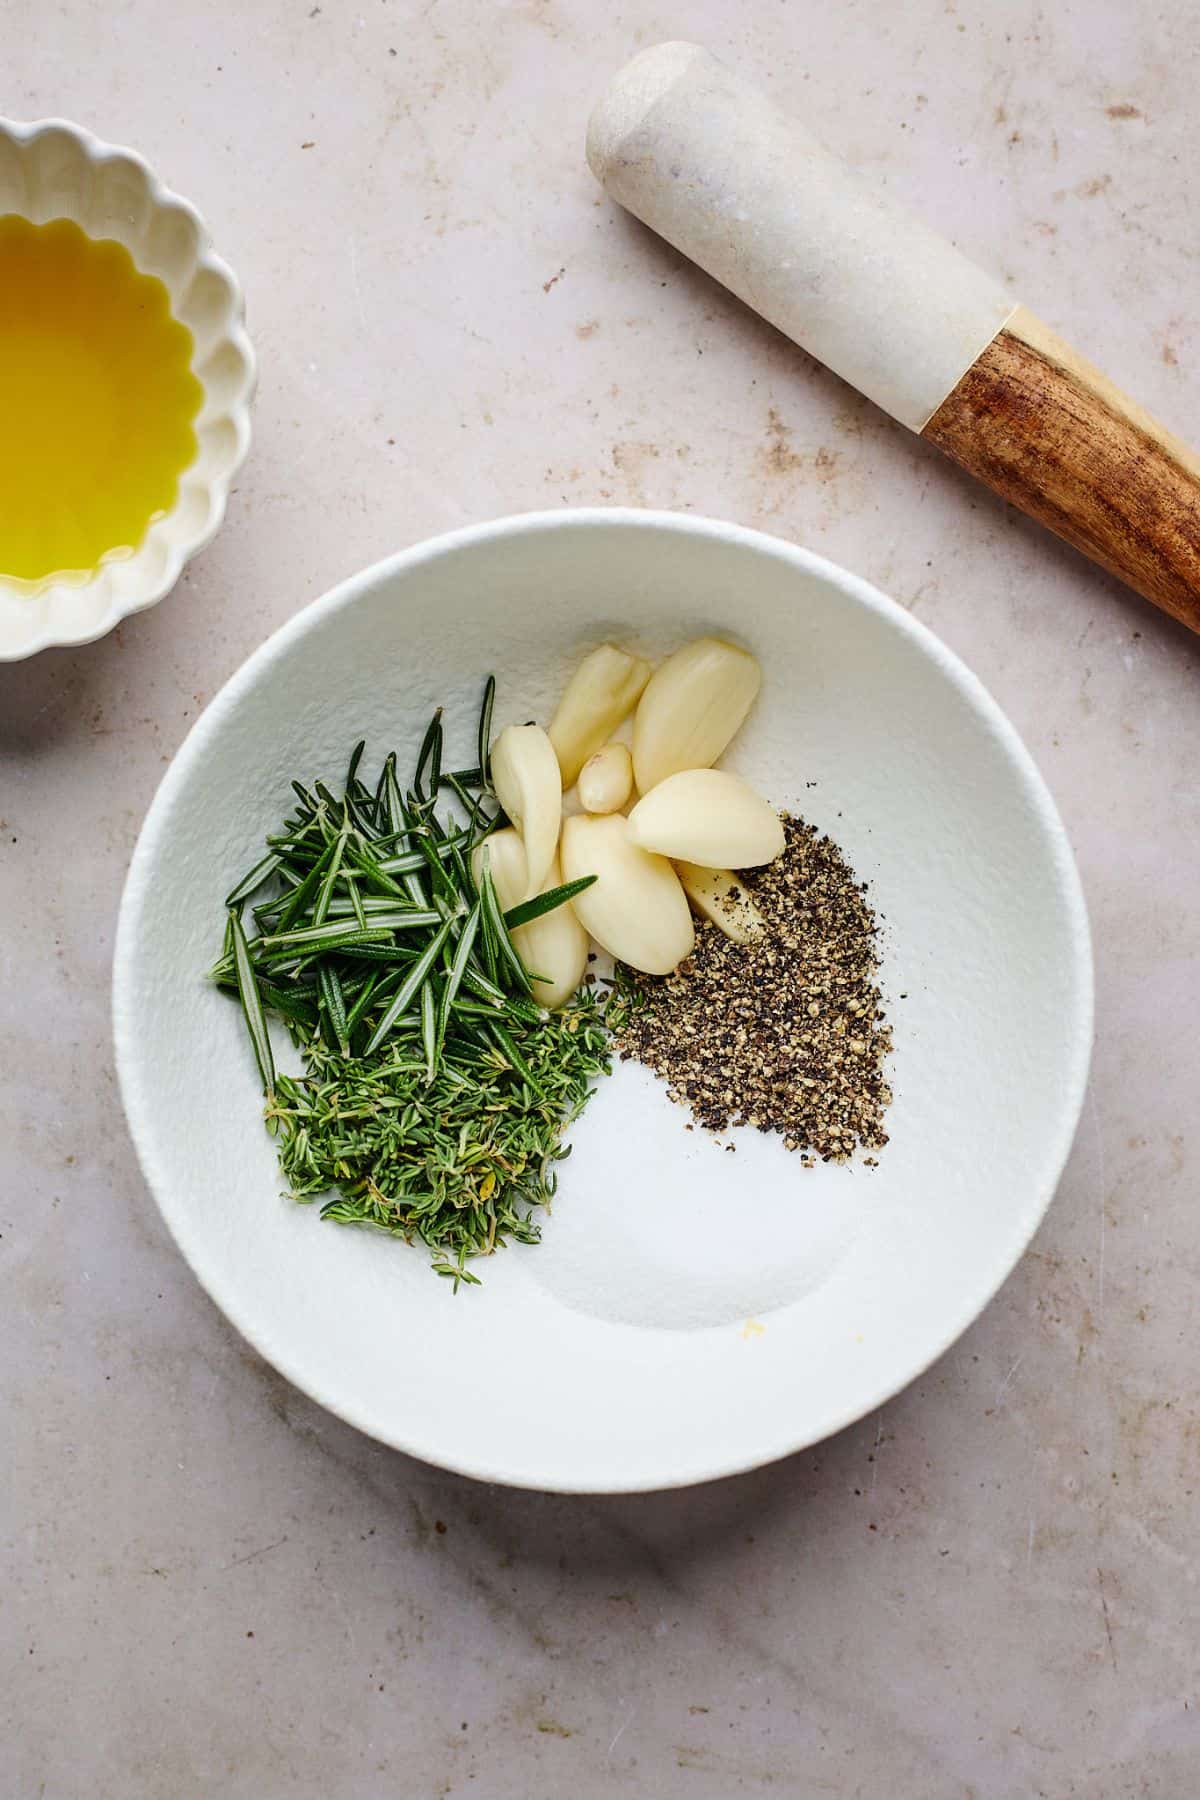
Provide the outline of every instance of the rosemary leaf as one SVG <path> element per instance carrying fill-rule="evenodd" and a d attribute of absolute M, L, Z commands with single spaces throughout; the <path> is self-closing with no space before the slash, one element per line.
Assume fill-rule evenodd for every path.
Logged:
<path fill-rule="evenodd" d="M 285 930 L 300 913 L 318 887 L 325 868 L 333 853 L 333 842 L 325 847 L 308 873 L 291 894 L 277 921 L 276 930 Z"/>
<path fill-rule="evenodd" d="M 491 782 L 490 769 L 490 751 L 493 713 L 496 685 L 494 675 L 489 675 L 486 682 L 479 718 L 477 734 L 478 766 L 481 785 L 490 789 Z"/>
<path fill-rule="evenodd" d="M 236 907 L 261 887 L 280 866 L 280 857 L 272 852 L 255 865 L 226 898 L 224 905 L 228 908 Z"/>
<path fill-rule="evenodd" d="M 381 981 L 377 970 L 369 974 L 363 987 L 347 1014 L 347 1039 L 351 1035 L 368 1008 Z"/>
<path fill-rule="evenodd" d="M 437 1022 L 437 1039 L 439 1047 L 444 1039 L 451 1010 L 455 1004 L 472 951 L 481 916 L 481 903 L 477 901 L 465 920 L 442 993 Z"/>
<path fill-rule="evenodd" d="M 346 1057 L 349 1053 L 349 1028 L 347 1012 L 342 986 L 337 970 L 331 963 L 323 962 L 318 965 L 318 978 L 322 1008 L 333 1036 L 335 1046 Z"/>
<path fill-rule="evenodd" d="M 594 884 L 597 878 L 594 874 L 568 882 L 509 909 L 503 916 L 505 926 L 511 931 L 554 910 Z"/>
<path fill-rule="evenodd" d="M 408 1008 L 425 982 L 451 930 L 450 922 L 445 922 L 409 971 L 368 1042 L 364 1055 L 370 1055 L 385 1038 L 395 1022 Z"/>
<path fill-rule="evenodd" d="M 264 1010 L 240 915 L 236 909 L 231 909 L 229 915 L 239 996 L 259 1071 L 268 1100 L 272 1100 L 275 1081 L 275 1069 Z"/>
<path fill-rule="evenodd" d="M 426 1083 L 432 1083 L 435 1077 L 440 1047 L 437 1025 L 438 1009 L 432 981 L 427 979 L 421 990 L 421 1027 L 426 1066 Z"/>
<path fill-rule="evenodd" d="M 351 907 L 357 922 L 362 929 L 367 929 L 367 914 L 364 900 L 360 893 L 357 882 L 352 875 L 347 879 L 348 895 Z"/>
<path fill-rule="evenodd" d="M 540 1093 L 538 1082 L 516 1046 L 511 1036 L 498 1021 L 492 1021 L 489 1026 L 492 1037 L 510 1066 L 535 1094 Z"/>
<path fill-rule="evenodd" d="M 379 942 L 389 938 L 396 924 L 384 926 L 373 924 L 365 930 L 353 919 L 324 922 L 264 936 L 256 941 L 255 948 L 267 959 L 296 953 L 302 950 L 314 951 L 339 948 L 345 944 Z M 411 920 L 412 914 L 398 912 L 384 916 L 393 921 Z M 417 923 L 426 922 L 423 916 Z"/>
<path fill-rule="evenodd" d="M 497 956 L 497 961 L 507 965 L 510 975 L 520 989 L 527 994 L 532 993 L 532 983 L 529 973 L 511 940 L 498 899 L 485 851 L 481 873 L 480 895 L 483 911 Z"/>
<path fill-rule="evenodd" d="M 333 893 L 334 885 L 337 880 L 346 846 L 349 827 L 347 814 L 321 883 L 313 913 L 313 925 L 324 923 Z"/>
<path fill-rule="evenodd" d="M 396 774 L 396 755 L 393 750 L 386 758 L 377 795 L 377 808 L 381 798 L 388 822 L 390 834 L 394 837 L 402 835 L 407 826 L 400 790 Z"/>
<path fill-rule="evenodd" d="M 435 712 L 420 747 L 414 779 L 414 790 L 417 798 L 423 805 L 436 798 L 439 783 L 443 740 L 442 711 L 440 706 Z M 428 790 L 425 784 L 428 775 Z"/>

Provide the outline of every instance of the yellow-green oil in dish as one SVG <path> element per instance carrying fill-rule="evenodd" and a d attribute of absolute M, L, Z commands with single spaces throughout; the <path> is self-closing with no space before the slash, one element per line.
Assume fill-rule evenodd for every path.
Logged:
<path fill-rule="evenodd" d="M 61 218 L 39 225 L 9 213 L 0 217 L 0 579 L 37 591 L 54 578 L 84 580 L 105 562 L 134 554 L 152 523 L 174 505 L 180 476 L 197 455 L 193 422 L 204 398 L 201 384 L 192 373 L 193 335 L 173 315 L 164 283 L 137 270 L 128 251 L 111 239 L 93 240 L 75 223 Z"/>

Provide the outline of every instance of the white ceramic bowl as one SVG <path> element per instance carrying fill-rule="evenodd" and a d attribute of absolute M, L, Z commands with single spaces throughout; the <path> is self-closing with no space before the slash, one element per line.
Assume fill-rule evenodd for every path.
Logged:
<path fill-rule="evenodd" d="M 949 1346 L 1002 1284 L 1044 1213 L 1072 1141 L 1089 1061 L 1093 993 L 1088 928 L 1076 867 L 1050 796 L 1015 732 L 978 682 L 932 634 L 868 584 L 798 547 L 736 527 L 670 514 L 594 510 L 534 515 L 461 531 L 403 553 L 351 579 L 294 618 L 250 659 L 200 718 L 163 781 L 136 848 L 121 911 L 115 962 L 115 1031 L 122 1092 L 143 1168 L 173 1234 L 208 1292 L 266 1359 L 325 1406 L 390 1445 L 475 1476 L 539 1488 L 617 1492 L 688 1483 L 748 1468 L 814 1442 L 877 1407 Z M 478 1266 L 485 1285 L 453 1294 L 417 1247 L 329 1224 L 283 1197 L 241 1015 L 201 975 L 220 947 L 223 896 L 288 806 L 290 777 L 338 776 L 360 734 L 375 762 L 393 745 L 409 758 L 435 702 L 462 725 L 464 758 L 483 674 L 499 678 L 498 720 L 546 715 L 580 649 L 609 635 L 656 656 L 701 631 L 733 628 L 765 665 L 763 694 L 730 760 L 770 795 L 836 836 L 886 920 L 884 982 L 895 1030 L 891 1140 L 878 1165 L 801 1167 L 775 1140 L 744 1130 L 734 1157 L 694 1131 L 645 1069 L 622 1064 L 582 1118 L 541 1247 L 511 1249 Z"/>
<path fill-rule="evenodd" d="M 256 363 L 244 328 L 242 292 L 230 268 L 212 251 L 208 230 L 194 208 L 164 186 L 136 152 L 106 144 L 71 122 L 51 119 L 23 125 L 0 119 L 0 215 L 16 213 L 38 224 L 67 217 L 95 239 L 113 239 L 126 247 L 141 273 L 157 276 L 168 290 L 174 315 L 191 330 L 195 344 L 192 368 L 206 392 L 195 426 L 199 454 L 181 478 L 175 506 L 152 526 L 133 557 L 105 564 L 85 583 L 57 582 L 32 594 L 0 578 L 0 660 L 17 660 L 50 646 L 85 643 L 100 637 L 128 615 L 152 605 L 171 590 L 187 560 L 210 541 L 221 523 L 231 482 L 247 453 Z"/>

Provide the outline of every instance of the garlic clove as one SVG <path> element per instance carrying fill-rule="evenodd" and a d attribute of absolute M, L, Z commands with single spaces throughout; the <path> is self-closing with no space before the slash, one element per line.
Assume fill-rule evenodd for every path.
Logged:
<path fill-rule="evenodd" d="M 602 746 L 633 708 L 651 676 L 650 664 L 606 643 L 590 653 L 575 670 L 568 683 L 548 732 L 560 763 L 563 788 L 570 788 L 575 782 L 585 761 Z"/>
<path fill-rule="evenodd" d="M 578 989 L 586 970 L 589 939 L 571 901 L 567 902 L 512 932 L 512 941 L 527 968 L 534 973 L 533 996 L 537 1003 L 552 1010 L 564 1004 Z M 544 893 L 560 885 L 562 880 L 557 856 L 540 891 Z"/>
<path fill-rule="evenodd" d="M 753 901 L 731 870 L 703 866 L 687 861 L 677 861 L 674 866 L 690 902 L 697 913 L 713 922 L 729 940 L 746 945 L 765 933 L 765 922 Z"/>
<path fill-rule="evenodd" d="M 628 820 L 621 814 L 597 815 L 581 814 L 564 820 L 561 851 L 563 878 L 569 881 L 594 873 L 598 880 L 572 901 L 582 925 L 602 948 L 619 960 L 644 973 L 667 975 L 690 954 L 694 945 L 694 927 L 683 887 L 668 861 L 639 849 L 631 840 Z"/>
<path fill-rule="evenodd" d="M 504 912 L 523 902 L 528 897 L 528 877 L 526 856 L 520 835 L 514 827 L 508 827 L 494 832 L 474 847 L 471 853 L 472 874 L 477 886 L 481 883 L 485 850 L 500 909 Z"/>
<path fill-rule="evenodd" d="M 634 724 L 633 757 L 637 789 L 643 796 L 666 778 L 683 770 L 709 768 L 717 761 L 745 719 L 759 690 L 762 674 L 756 658 L 740 648 L 709 636 L 682 647 L 660 664 L 643 691 Z"/>
<path fill-rule="evenodd" d="M 635 805 L 628 820 L 631 840 L 642 849 L 672 859 L 698 863 L 706 867 L 739 869 L 771 862 L 784 851 L 784 829 L 778 814 L 749 784 L 731 772 L 709 769 L 692 769 L 674 774 L 658 784 Z"/>
<path fill-rule="evenodd" d="M 588 758 L 579 773 L 577 785 L 580 802 L 588 813 L 605 814 L 621 811 L 631 794 L 633 782 L 632 758 L 628 747 L 624 743 L 612 742 Z"/>
<path fill-rule="evenodd" d="M 507 816 L 520 834 L 527 862 L 527 887 L 522 899 L 539 894 L 557 847 L 562 807 L 562 786 L 558 760 L 548 734 L 538 725 L 507 726 L 496 739 L 491 749 L 491 772 L 496 795 Z"/>

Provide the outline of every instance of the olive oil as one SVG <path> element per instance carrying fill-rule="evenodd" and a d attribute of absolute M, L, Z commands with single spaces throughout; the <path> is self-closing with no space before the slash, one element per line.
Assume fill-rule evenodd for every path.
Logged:
<path fill-rule="evenodd" d="M 31 584 L 34 593 L 54 577 L 84 580 L 102 563 L 134 554 L 151 523 L 174 505 L 180 476 L 197 454 L 193 422 L 203 399 L 203 388 L 191 371 L 193 336 L 173 315 L 163 282 L 139 272 L 126 249 L 112 240 L 92 240 L 73 222 L 61 218 L 39 226 L 11 213 L 0 217 L 0 582 Z"/>

